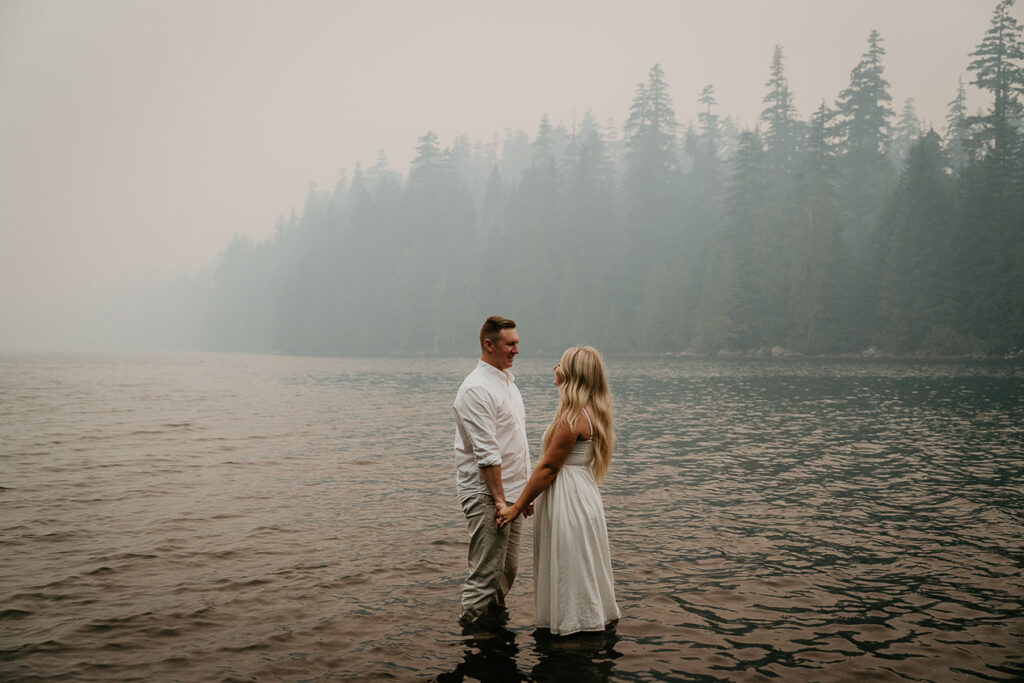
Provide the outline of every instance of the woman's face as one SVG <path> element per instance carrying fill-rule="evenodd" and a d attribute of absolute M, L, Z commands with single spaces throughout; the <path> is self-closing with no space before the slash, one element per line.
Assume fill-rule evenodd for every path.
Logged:
<path fill-rule="evenodd" d="M 554 382 L 554 386 L 559 386 L 565 382 L 565 378 L 560 369 L 560 363 L 556 363 L 553 369 L 555 373 Z"/>

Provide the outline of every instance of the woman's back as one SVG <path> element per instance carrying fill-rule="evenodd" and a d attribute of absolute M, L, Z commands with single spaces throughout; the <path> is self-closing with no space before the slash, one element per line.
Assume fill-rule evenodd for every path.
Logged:
<path fill-rule="evenodd" d="M 579 435 L 585 438 L 578 438 L 571 451 L 565 461 L 563 466 L 590 466 L 593 456 L 592 448 L 593 442 L 592 436 L 593 430 L 588 411 L 584 408 L 583 415 L 586 419 L 586 426 L 583 426 Z"/>

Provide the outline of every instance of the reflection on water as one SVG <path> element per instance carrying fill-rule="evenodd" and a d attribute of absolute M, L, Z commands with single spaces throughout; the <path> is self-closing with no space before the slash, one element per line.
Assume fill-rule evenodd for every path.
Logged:
<path fill-rule="evenodd" d="M 500 682 L 525 680 L 518 667 L 518 657 L 520 650 L 516 643 L 517 634 L 500 625 L 489 628 L 468 628 L 463 630 L 464 640 L 463 659 L 452 672 L 439 675 L 436 680 L 440 683 L 455 683 L 467 680 L 489 680 Z"/>
<path fill-rule="evenodd" d="M 1020 364 L 644 359 L 609 359 L 620 441 L 604 492 L 622 620 L 608 632 L 563 639 L 533 629 L 531 548 L 527 541 L 506 624 L 464 633 L 458 625 L 458 592 L 467 560 L 463 518 L 454 496 L 450 402 L 473 359 L 323 359 L 212 355 L 0 358 L 0 678 L 53 677 L 204 680 L 278 679 L 586 681 L 625 680 L 1016 680 L 1024 678 L 1024 375 Z M 554 357 L 516 360 L 534 449 L 557 400 L 549 374 Z"/>
<path fill-rule="evenodd" d="M 520 668 L 521 652 L 516 639 L 523 639 L 523 635 L 509 629 L 503 624 L 470 625 L 463 628 L 463 659 L 453 670 L 435 677 L 437 683 L 453 683 L 469 680 L 505 682 L 510 681 L 571 681 L 583 683 L 595 683 L 613 680 L 614 658 L 621 656 L 614 648 L 618 638 L 615 627 L 611 626 L 602 632 L 581 633 L 568 637 L 553 636 L 548 629 L 534 629 L 530 636 L 535 661 L 531 669 L 525 671 Z"/>
<path fill-rule="evenodd" d="M 559 681 L 572 680 L 584 683 L 599 682 L 611 680 L 614 672 L 614 660 L 621 655 L 615 649 L 618 638 L 615 628 L 610 628 L 603 632 L 578 634 L 571 637 L 552 636 L 547 630 L 534 631 L 535 645 L 539 660 L 532 670 L 532 681 Z"/>

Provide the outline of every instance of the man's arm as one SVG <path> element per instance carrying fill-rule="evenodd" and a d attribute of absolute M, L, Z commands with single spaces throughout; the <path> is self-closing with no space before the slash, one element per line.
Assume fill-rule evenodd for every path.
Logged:
<path fill-rule="evenodd" d="M 493 466 L 481 467 L 480 472 L 485 484 L 494 500 L 496 512 L 499 512 L 507 506 L 504 494 L 501 476 L 501 464 Z"/>
<path fill-rule="evenodd" d="M 472 388 L 465 392 L 455 407 L 457 419 L 461 422 L 465 433 L 471 443 L 475 459 L 482 478 L 495 503 L 496 512 L 502 510 L 506 505 L 501 475 L 501 454 L 496 439 L 494 410 L 486 390 L 479 388 Z"/>

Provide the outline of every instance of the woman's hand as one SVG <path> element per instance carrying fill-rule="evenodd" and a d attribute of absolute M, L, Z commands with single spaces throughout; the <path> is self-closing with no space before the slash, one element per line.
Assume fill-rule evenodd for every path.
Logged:
<path fill-rule="evenodd" d="M 498 527 L 501 528 L 515 520 L 521 513 L 520 509 L 515 505 L 505 507 L 496 514 L 496 518 Z"/>

